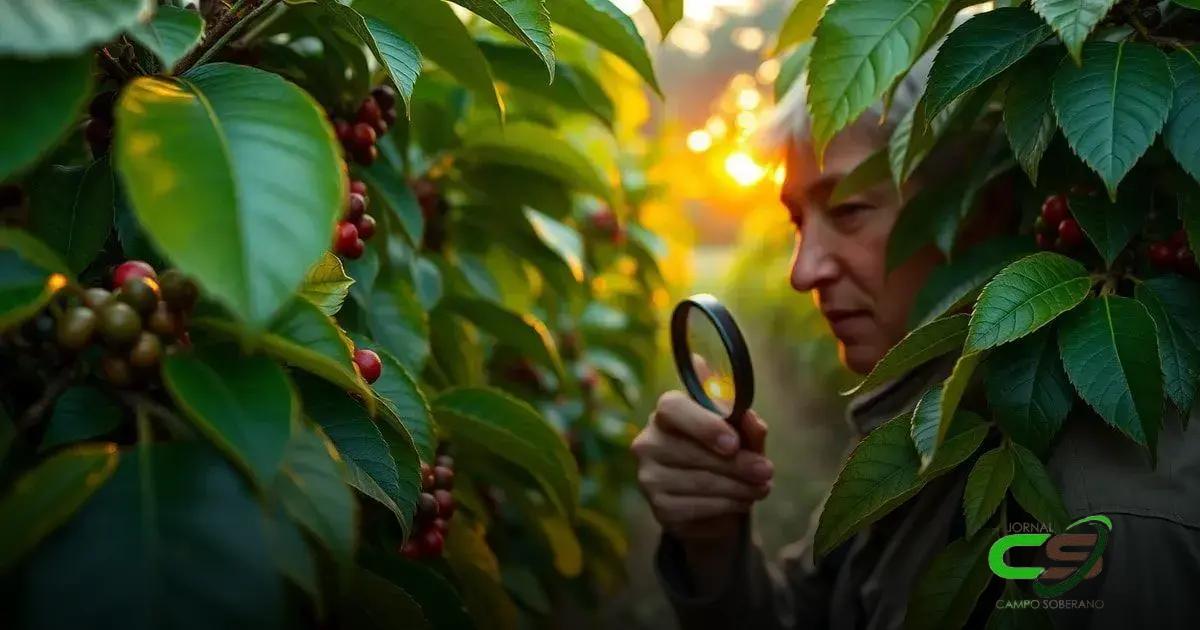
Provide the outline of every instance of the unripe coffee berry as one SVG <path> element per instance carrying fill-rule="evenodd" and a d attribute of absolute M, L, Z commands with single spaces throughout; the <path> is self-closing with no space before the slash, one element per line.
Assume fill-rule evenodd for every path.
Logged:
<path fill-rule="evenodd" d="M 117 288 L 122 287 L 128 279 L 135 277 L 157 279 L 157 275 L 153 267 L 144 261 L 136 260 L 130 260 L 118 266 L 114 271 L 112 278 L 112 287 Z"/>
<path fill-rule="evenodd" d="M 82 301 L 83 305 L 94 310 L 98 310 L 111 300 L 112 294 L 108 291 L 102 288 L 88 288 L 83 292 Z"/>
<path fill-rule="evenodd" d="M 145 278 L 135 278 L 127 279 L 116 294 L 116 298 L 130 306 L 141 315 L 146 316 L 153 312 L 159 301 L 159 297 L 154 288 L 149 284 Z"/>
<path fill-rule="evenodd" d="M 157 335 L 147 331 L 143 331 L 131 349 L 128 358 L 130 365 L 134 367 L 143 369 L 153 367 L 159 363 L 162 353 L 162 345 Z"/>
<path fill-rule="evenodd" d="M 98 329 L 105 342 L 112 347 L 119 348 L 127 347 L 137 339 L 142 330 L 141 318 L 135 310 L 126 303 L 114 300 L 102 308 L 98 313 Z"/>
<path fill-rule="evenodd" d="M 177 270 L 173 269 L 164 272 L 160 280 L 160 285 L 162 296 L 171 309 L 180 312 L 188 312 L 194 307 L 199 298 L 199 288 L 193 280 Z"/>
<path fill-rule="evenodd" d="M 59 346 L 69 350 L 80 350 L 89 344 L 95 331 L 98 319 L 95 311 L 85 306 L 70 308 L 57 322 L 57 341 Z"/>
<path fill-rule="evenodd" d="M 166 337 L 171 337 L 175 335 L 177 323 L 174 315 L 165 301 L 160 301 L 150 315 L 147 321 L 147 328 L 156 334 Z"/>
<path fill-rule="evenodd" d="M 131 385 L 133 381 L 133 373 L 130 365 L 124 358 L 112 355 L 106 355 L 101 358 L 100 362 L 101 374 L 104 380 L 116 387 L 122 388 Z"/>
<path fill-rule="evenodd" d="M 353 360 L 364 380 L 369 383 L 373 383 L 381 376 L 382 366 L 379 356 L 373 350 L 359 348 L 354 351 Z"/>

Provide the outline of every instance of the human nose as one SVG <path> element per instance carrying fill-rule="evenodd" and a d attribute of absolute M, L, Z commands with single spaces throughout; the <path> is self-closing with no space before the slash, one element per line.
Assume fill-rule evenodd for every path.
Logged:
<path fill-rule="evenodd" d="M 832 249 L 819 230 L 811 230 L 798 236 L 792 261 L 790 280 L 792 287 L 799 292 L 805 292 L 819 288 L 833 281 L 838 275 L 838 264 L 832 253 Z"/>

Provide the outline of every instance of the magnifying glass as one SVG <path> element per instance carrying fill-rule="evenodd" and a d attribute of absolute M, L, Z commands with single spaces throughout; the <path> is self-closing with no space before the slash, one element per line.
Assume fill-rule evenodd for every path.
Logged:
<path fill-rule="evenodd" d="M 681 379 L 690 396 L 698 403 L 723 417 L 736 427 L 740 426 L 740 419 L 743 413 L 751 407 L 754 394 L 753 371 L 748 350 L 742 334 L 729 311 L 713 295 L 697 294 L 681 301 L 674 309 L 671 319 L 671 337 L 674 360 Z"/>

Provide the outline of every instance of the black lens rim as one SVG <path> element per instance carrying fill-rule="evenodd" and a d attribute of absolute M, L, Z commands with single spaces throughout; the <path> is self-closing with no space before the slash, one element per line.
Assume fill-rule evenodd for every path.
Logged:
<path fill-rule="evenodd" d="M 747 345 L 739 328 L 729 311 L 712 294 L 697 294 L 680 301 L 673 311 L 671 319 L 671 340 L 674 361 L 681 380 L 690 395 L 694 400 L 715 413 L 725 415 L 705 392 L 695 371 L 691 357 L 692 353 L 687 338 L 688 315 L 692 309 L 697 309 L 707 317 L 717 331 L 728 355 L 733 373 L 735 396 L 732 407 L 725 419 L 736 427 L 741 417 L 752 405 L 754 394 L 754 375 Z"/>

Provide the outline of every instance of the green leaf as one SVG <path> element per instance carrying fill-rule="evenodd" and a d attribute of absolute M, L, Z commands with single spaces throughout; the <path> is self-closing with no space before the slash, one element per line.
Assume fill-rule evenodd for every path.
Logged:
<path fill-rule="evenodd" d="M 579 473 L 575 462 L 562 438 L 541 414 L 524 402 L 496 389 L 467 387 L 460 387 L 443 391 L 432 403 L 439 425 L 451 434 L 451 439 L 489 453 L 526 471 L 537 481 L 549 499 L 563 512 L 573 514 L 578 503 L 579 489 Z"/>
<path fill-rule="evenodd" d="M 451 523 L 451 529 L 446 538 L 445 558 L 460 586 L 464 602 L 477 627 L 500 630 L 516 630 L 519 626 L 516 606 L 503 588 L 498 560 L 488 545 L 482 531 L 461 519 L 453 519 Z"/>
<path fill-rule="evenodd" d="M 1200 381 L 1200 329 L 1195 322 L 1196 307 L 1200 307 L 1200 295 L 1195 284 L 1175 276 L 1165 276 L 1148 280 L 1138 285 L 1135 291 L 1136 299 L 1144 305 L 1154 321 L 1157 334 L 1159 357 L 1163 372 L 1163 383 L 1167 395 L 1176 406 L 1186 424 Z"/>
<path fill-rule="evenodd" d="M 502 126 L 491 125 L 479 127 L 465 134 L 459 159 L 470 165 L 498 164 L 526 168 L 552 177 L 571 187 L 608 199 L 614 194 L 603 175 L 596 167 L 594 161 L 564 139 L 561 131 L 526 121 L 515 121 Z"/>
<path fill-rule="evenodd" d="M 274 485 L 274 493 L 291 516 L 302 525 L 342 564 L 353 561 L 356 540 L 357 504 L 347 484 L 345 469 L 337 452 L 325 437 L 311 427 L 303 427 L 294 434 L 288 444 L 282 467 Z"/>
<path fill-rule="evenodd" d="M 593 75 L 581 66 L 556 62 L 554 82 L 547 82 L 543 66 L 522 47 L 481 41 L 478 44 L 490 63 L 496 79 L 513 87 L 546 99 L 567 110 L 585 113 L 595 117 L 609 127 L 614 124 L 614 103 Z"/>
<path fill-rule="evenodd" d="M 1083 47 L 1082 67 L 1063 61 L 1054 78 L 1053 103 L 1057 118 L 1069 145 L 1104 181 L 1112 198 L 1119 183 L 1149 147 L 1164 124 L 1171 107 L 1174 85 L 1167 57 L 1150 44 L 1123 42 L 1092 42 Z"/>
<path fill-rule="evenodd" d="M 412 93 L 421 70 L 421 53 L 411 42 L 383 21 L 369 16 L 365 17 L 352 8 L 331 0 L 323 0 L 321 7 L 342 24 L 370 49 L 378 63 L 385 69 L 395 85 L 405 106 L 406 113 L 410 112 Z"/>
<path fill-rule="evenodd" d="M 0 227 L 0 331 L 19 323 L 37 313 L 55 294 L 60 279 L 55 274 L 65 276 L 69 271 L 65 265 L 51 249 L 24 231 Z"/>
<path fill-rule="evenodd" d="M 420 482 L 413 476 L 401 475 L 387 442 L 364 408 L 344 393 L 325 383 L 304 378 L 300 383 L 306 411 L 312 419 L 319 423 L 346 463 L 351 485 L 376 500 L 395 513 L 402 524 L 410 523 L 420 490 Z"/>
<path fill-rule="evenodd" d="M 888 180 L 890 171 L 889 155 L 887 149 L 882 148 L 860 163 L 836 184 L 830 195 L 827 203 L 831 206 L 841 203 L 850 198 L 872 188 L 877 184 Z"/>
<path fill-rule="evenodd" d="M 491 22 L 515 38 L 531 50 L 542 60 L 549 75 L 549 83 L 555 80 L 555 61 L 554 44 L 551 34 L 550 16 L 545 4 L 545 0 L 452 0 L 457 4 L 473 12 Z"/>
<path fill-rule="evenodd" d="M 381 576 L 357 566 L 353 572 L 349 588 L 344 592 L 340 616 L 347 627 L 365 630 L 392 630 L 398 628 L 417 630 L 425 630 L 434 628 L 424 616 L 421 606 L 405 591 Z"/>
<path fill-rule="evenodd" d="M 325 252 L 320 260 L 309 269 L 299 291 L 300 296 L 319 308 L 323 314 L 331 317 L 337 314 L 345 300 L 354 281 L 346 274 L 340 258 L 330 252 Z"/>
<path fill-rule="evenodd" d="M 936 456 L 934 452 L 938 450 L 938 432 L 943 416 L 942 403 L 944 383 L 939 383 L 924 393 L 913 409 L 910 436 L 921 459 L 922 467 L 928 467 Z M 964 410 L 956 410 L 953 423 L 950 428 L 949 439 L 982 425 L 983 421 L 977 414 Z"/>
<path fill-rule="evenodd" d="M 36 60 L 0 57 L 0 83 L 11 86 L 36 86 L 36 89 L 10 89 L 0 103 L 0 137 L 4 138 L 4 150 L 0 152 L 0 181 L 7 180 L 12 175 L 33 164 L 66 133 L 86 101 L 92 88 L 92 64 L 90 54 L 74 57 L 62 57 Z M 6 32 L 10 20 L 0 17 L 0 50 L 5 42 L 12 41 Z M 0 4 L 0 16 L 5 13 L 5 7 Z M 45 0 L 29 0 L 36 5 Z"/>
<path fill-rule="evenodd" d="M 1116 0 L 1033 0 L 1031 4 L 1034 11 L 1039 15 L 1052 27 L 1075 60 L 1077 65 L 1080 61 L 1082 48 L 1087 37 L 1109 11 Z"/>
<path fill-rule="evenodd" d="M 385 350 L 376 347 L 376 351 L 380 356 L 383 368 L 380 377 L 372 386 L 377 396 L 402 424 L 402 428 L 411 436 L 416 450 L 421 460 L 427 462 L 434 462 L 436 443 L 435 426 L 430 405 L 416 379 L 398 360 Z M 370 347 L 364 343 L 360 347 Z"/>
<path fill-rule="evenodd" d="M 15 614 L 30 627 L 45 628 L 117 627 L 138 630 L 161 628 L 274 628 L 283 614 L 283 586 L 272 560 L 264 512 L 236 471 L 202 442 L 146 443 L 124 456 L 110 480 L 87 502 L 76 517 L 35 551 L 22 578 L 21 610 Z"/>
<path fill-rule="evenodd" d="M 1159 363 L 1155 324 L 1145 307 L 1133 299 L 1113 296 L 1103 296 L 1087 302 L 1064 320 L 1057 335 L 1065 372 L 1080 395 L 1105 421 L 1154 453 L 1161 420 L 1163 390 L 1162 369 Z"/>
<path fill-rule="evenodd" d="M 967 387 L 970 383 L 976 368 L 986 353 L 982 352 L 961 355 L 957 360 L 950 375 L 944 382 L 939 403 L 940 417 L 936 443 L 940 446 L 947 438 L 951 430 L 951 423 L 957 414 L 959 405 Z"/>
<path fill-rule="evenodd" d="M 774 98 L 778 102 L 788 93 L 797 78 L 807 69 L 814 41 L 810 40 L 799 45 L 782 61 L 779 72 L 774 84 Z"/>
<path fill-rule="evenodd" d="M 1072 196 L 1069 200 L 1069 205 L 1072 215 L 1110 267 L 1116 259 L 1141 228 L 1145 216 L 1142 211 L 1134 209 L 1129 201 L 1124 200 L 1122 195 L 1117 204 L 1102 198 L 1090 196 Z"/>
<path fill-rule="evenodd" d="M 400 587 L 420 604 L 426 618 L 436 630 L 474 630 L 475 626 L 468 615 L 459 593 L 443 574 L 422 563 L 407 561 L 394 554 L 372 554 L 361 559 L 360 564 Z"/>
<path fill-rule="evenodd" d="M 643 0 L 643 2 L 652 13 L 659 28 L 661 40 L 665 40 L 673 27 L 683 16 L 684 10 L 684 0 Z"/>
<path fill-rule="evenodd" d="M 963 505 L 967 536 L 972 536 L 981 529 L 1003 500 L 1014 477 L 1014 464 L 1012 451 L 1004 447 L 998 447 L 981 455 L 968 475 L 964 493 Z"/>
<path fill-rule="evenodd" d="M 1200 180 L 1200 124 L 1196 124 L 1200 117 L 1200 61 L 1197 57 L 1197 49 L 1180 49 L 1171 54 L 1169 60 L 1175 84 L 1174 96 L 1171 110 L 1163 134 L 1164 144 L 1182 167 L 1196 180 Z"/>
<path fill-rule="evenodd" d="M 857 444 L 841 470 L 821 513 L 814 540 L 816 555 L 824 556 L 863 527 L 877 520 L 918 492 L 925 482 L 917 475 L 921 462 L 909 435 L 910 425 L 908 415 L 902 415 L 876 428 Z"/>
<path fill-rule="evenodd" d="M 1056 131 L 1056 121 L 1051 100 L 1053 77 L 1063 58 L 1062 52 L 1054 47 L 1035 51 L 1017 65 L 1008 75 L 1014 79 L 1008 82 L 1003 104 L 1003 117 L 1005 129 L 1013 154 L 1032 182 L 1037 182 L 1040 161 Z"/>
<path fill-rule="evenodd" d="M 101 250 L 112 228 L 114 217 L 114 178 L 108 160 L 101 159 L 86 167 L 74 166 L 52 166 L 35 178 L 32 185 L 30 204 L 31 231 L 61 255 L 73 272 L 78 273 L 84 270 Z"/>
<path fill-rule="evenodd" d="M 160 60 L 165 73 L 170 73 L 177 62 L 194 47 L 200 43 L 205 23 L 199 12 L 167 5 L 163 5 L 158 7 L 152 19 L 129 29 L 129 34 L 136 42 L 149 50 Z"/>
<path fill-rule="evenodd" d="M 396 280 L 377 286 L 372 294 L 367 311 L 367 323 L 374 339 L 384 348 L 394 355 L 410 373 L 420 374 L 430 353 L 428 316 L 422 308 L 410 285 L 402 280 Z"/>
<path fill-rule="evenodd" d="M 163 380 L 173 399 L 203 434 L 245 471 L 262 487 L 268 487 L 278 471 L 290 435 L 297 402 L 286 374 L 273 360 L 260 356 L 245 356 L 226 347 L 215 347 L 199 351 L 166 357 L 163 368 Z"/>
<path fill-rule="evenodd" d="M 956 311 L 975 298 L 980 290 L 997 272 L 1024 255 L 1033 251 L 1033 246 L 1027 235 L 992 239 L 968 249 L 948 263 L 933 270 L 917 294 L 909 320 L 911 326 L 920 326 L 947 313 Z"/>
<path fill-rule="evenodd" d="M 65 449 L 44 460 L 35 468 L 23 474 L 0 501 L 0 571 L 10 570 L 22 556 L 74 515 L 77 510 L 105 483 L 117 468 L 119 454 L 114 444 L 87 444 Z"/>
<path fill-rule="evenodd" d="M 976 414 L 964 410 L 957 413 L 955 422 L 950 435 L 937 449 L 932 460 L 925 464 L 919 474 L 923 481 L 928 481 L 959 466 L 977 450 L 989 433 L 989 426 Z"/>
<path fill-rule="evenodd" d="M 880 98 L 896 78 L 907 71 L 918 55 L 921 46 L 948 5 L 948 0 L 840 0 L 829 7 L 816 29 L 811 66 L 808 76 L 809 110 L 811 114 L 814 146 L 819 157 L 836 133 L 856 119 L 873 102 Z"/>
<path fill-rule="evenodd" d="M 458 296 L 448 296 L 443 302 L 444 307 L 496 338 L 499 343 L 516 349 L 533 360 L 552 370 L 561 377 L 564 373 L 555 343 L 546 325 L 531 314 L 519 314 L 488 300 Z"/>
<path fill-rule="evenodd" d="M 388 164 L 383 160 L 378 160 L 368 169 L 357 168 L 354 172 L 368 184 L 373 202 L 385 204 L 398 221 L 410 245 L 419 246 L 423 238 L 425 226 L 425 220 L 420 206 L 412 190 L 399 173 L 397 168 Z"/>
<path fill-rule="evenodd" d="M 1028 513 L 1040 522 L 1048 525 L 1056 532 L 1061 532 L 1069 521 L 1067 511 L 1061 497 L 1040 460 L 1034 453 L 1019 444 L 1014 443 L 1010 445 L 1014 456 L 1014 475 L 1010 490 L 1020 506 Z"/>
<path fill-rule="evenodd" d="M 889 159 L 893 179 L 898 192 L 942 138 L 955 132 L 969 132 L 971 126 L 989 101 L 994 90 L 993 83 L 988 83 L 956 98 L 928 123 L 924 114 L 925 102 L 921 100 L 903 116 L 893 131 L 888 143 Z M 942 189 L 955 190 L 967 187 L 967 181 L 954 180 Z M 964 193 L 958 192 L 957 196 L 962 197 Z"/>
<path fill-rule="evenodd" d="M 797 0 L 779 28 L 777 39 L 769 56 L 776 56 L 791 46 L 810 40 L 827 6 L 826 0 Z"/>
<path fill-rule="evenodd" d="M 503 117 L 503 107 L 493 81 L 488 63 L 466 28 L 447 3 L 440 0 L 407 0 L 403 4 L 389 0 L 356 0 L 354 9 L 398 33 L 414 44 L 425 56 L 451 75 L 483 101 L 484 105 Z"/>
<path fill-rule="evenodd" d="M 1039 453 L 1047 453 L 1053 439 L 1063 425 L 1074 401 L 1073 390 L 1062 368 L 1054 335 L 1046 328 L 1020 340 L 997 348 L 989 355 L 985 365 L 984 379 L 989 406 L 997 423 L 1011 439 Z"/>
<path fill-rule="evenodd" d="M 200 66 L 177 78 L 140 77 L 127 86 L 117 108 L 115 159 L 139 222 L 164 254 L 251 325 L 262 327 L 292 296 L 309 269 L 329 247 L 331 227 L 340 214 L 346 195 L 341 157 L 331 128 L 321 107 L 303 91 L 274 74 L 244 66 L 216 62 Z"/>
<path fill-rule="evenodd" d="M 923 99 L 925 103 L 923 113 L 927 123 L 958 97 L 1002 72 L 1024 57 L 1050 34 L 1050 28 L 1037 16 L 1024 7 L 1006 7 L 979 14 L 953 30 L 938 50 L 932 66 Z"/>
<path fill-rule="evenodd" d="M 901 341 L 888 351 L 861 383 L 842 394 L 847 395 L 862 391 L 870 391 L 930 360 L 960 347 L 966 336 L 968 317 L 964 314 L 950 316 L 935 320 L 908 333 Z"/>
<path fill-rule="evenodd" d="M 113 39 L 119 33 L 150 17 L 155 4 L 149 0 L 8 0 L 0 5 L 0 55 L 17 55 L 25 57 L 40 57 L 83 52 Z"/>
<path fill-rule="evenodd" d="M 272 558 L 279 573 L 309 596 L 312 600 L 318 619 L 324 616 L 324 605 L 320 595 L 314 551 L 297 523 L 280 506 L 275 510 L 268 527 L 268 544 Z"/>
<path fill-rule="evenodd" d="M 612 53 L 630 65 L 652 89 L 661 94 L 652 64 L 644 42 L 631 18 L 608 0 L 546 0 L 546 5 L 549 9 L 552 21 L 565 27 Z"/>
<path fill-rule="evenodd" d="M 525 208 L 524 213 L 536 236 L 555 254 L 560 258 L 570 271 L 576 282 L 582 282 L 584 278 L 584 250 L 582 238 L 578 232 L 573 228 L 533 209 Z"/>
<path fill-rule="evenodd" d="M 943 184 L 926 186 L 904 205 L 888 237 L 885 264 L 888 270 L 893 270 L 927 246 L 949 240 L 954 236 L 960 217 L 960 209 L 966 194 L 966 179 L 959 177 Z"/>
<path fill-rule="evenodd" d="M 918 579 L 910 596 L 905 622 L 906 630 L 961 628 L 967 622 L 979 599 L 992 577 L 988 564 L 989 547 L 996 537 L 996 530 L 985 530 L 972 537 L 953 541 L 937 554 Z"/>
<path fill-rule="evenodd" d="M 1021 259 L 1007 266 L 985 286 L 974 308 L 963 352 L 972 352 L 1001 345 L 1033 332 L 1079 304 L 1087 296 L 1091 283 L 1085 268 L 1076 261 L 1056 253 L 1042 252 Z"/>
<path fill-rule="evenodd" d="M 122 423 L 124 416 L 122 408 L 112 398 L 97 387 L 82 385 L 72 387 L 61 394 L 55 402 L 52 414 L 39 448 L 43 452 L 56 447 L 97 437 L 111 432 Z"/>

